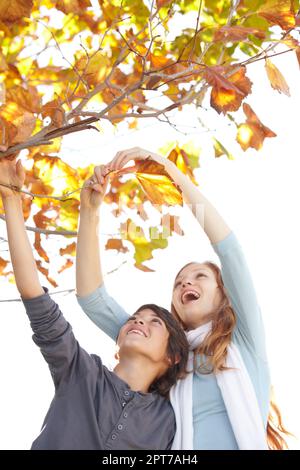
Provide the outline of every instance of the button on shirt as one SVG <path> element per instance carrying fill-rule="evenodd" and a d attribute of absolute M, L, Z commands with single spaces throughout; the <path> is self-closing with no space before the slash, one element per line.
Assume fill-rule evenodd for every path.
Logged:
<path fill-rule="evenodd" d="M 89 354 L 80 347 L 74 336 L 70 325 L 64 318 L 58 306 L 47 293 L 32 299 L 22 299 L 34 332 L 33 339 L 40 349 L 49 366 L 55 386 L 55 395 L 43 424 L 42 431 L 32 445 L 32 449 L 109 450 L 158 449 L 170 449 L 175 432 L 175 416 L 169 401 L 155 393 L 133 392 L 127 384 L 114 373 L 105 367 L 98 356 Z"/>

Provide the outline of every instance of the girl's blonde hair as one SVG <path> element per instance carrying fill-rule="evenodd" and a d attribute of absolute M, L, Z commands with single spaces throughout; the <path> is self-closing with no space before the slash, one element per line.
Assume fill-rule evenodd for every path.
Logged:
<path fill-rule="evenodd" d="M 218 288 L 220 292 L 221 298 L 219 306 L 216 312 L 206 320 L 212 320 L 212 327 L 211 331 L 195 351 L 195 358 L 194 365 L 198 372 L 204 374 L 216 373 L 227 369 L 225 362 L 227 354 L 227 347 L 232 339 L 232 334 L 236 324 L 236 316 L 232 307 L 223 282 L 220 268 L 215 264 L 209 261 L 202 263 L 212 270 L 215 276 Z M 280 412 L 273 399 L 270 401 L 270 408 L 267 425 L 267 437 L 268 445 L 270 450 L 280 450 L 289 448 L 282 434 L 290 434 L 283 426 Z M 184 328 L 185 328 L 172 302 L 171 311 Z M 183 269 L 192 264 L 199 264 L 191 262 L 185 265 L 178 273 L 176 279 Z M 196 360 L 200 356 L 200 363 Z"/>

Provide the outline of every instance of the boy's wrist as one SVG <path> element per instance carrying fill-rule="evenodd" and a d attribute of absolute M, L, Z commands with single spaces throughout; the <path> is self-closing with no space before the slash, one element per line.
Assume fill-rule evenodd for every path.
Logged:
<path fill-rule="evenodd" d="M 1 195 L 3 203 L 3 204 L 7 204 L 11 202 L 17 202 L 15 201 L 21 202 L 22 198 L 20 193 L 13 193 L 15 194 L 7 195 Z"/>

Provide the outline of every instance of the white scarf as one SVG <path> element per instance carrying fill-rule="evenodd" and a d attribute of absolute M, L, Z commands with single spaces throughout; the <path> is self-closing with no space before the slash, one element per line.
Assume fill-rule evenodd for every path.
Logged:
<path fill-rule="evenodd" d="M 250 378 L 238 349 L 232 342 L 227 347 L 227 357 L 225 366 L 233 369 L 221 371 L 216 374 L 216 379 L 222 395 L 230 422 L 239 448 L 239 450 L 267 450 L 268 448 L 265 429 L 254 389 Z M 193 401 L 192 397 L 193 383 L 193 373 L 189 372 L 185 379 L 180 380 L 171 388 L 170 395 L 170 399 L 175 413 L 176 423 L 176 432 L 172 447 L 172 449 L 179 450 L 193 450 Z M 190 348 L 188 363 L 188 371 L 193 371 L 193 363 L 194 355 L 193 350 L 199 346 L 211 329 L 211 321 L 195 329 L 190 331 L 186 334 Z"/>

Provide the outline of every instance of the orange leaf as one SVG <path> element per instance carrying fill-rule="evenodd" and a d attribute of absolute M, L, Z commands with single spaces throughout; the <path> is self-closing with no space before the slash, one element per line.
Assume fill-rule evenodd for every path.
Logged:
<path fill-rule="evenodd" d="M 0 73 L 5 71 L 8 70 L 8 65 L 6 61 L 6 59 L 1 50 L 0 48 Z"/>
<path fill-rule="evenodd" d="M 123 253 L 128 252 L 128 248 L 123 245 L 123 241 L 120 239 L 108 239 L 107 244 L 106 242 L 105 248 L 106 250 L 113 249 Z"/>
<path fill-rule="evenodd" d="M 0 114 L 0 151 L 5 151 L 12 143 L 14 139 L 18 132 L 17 128 L 11 122 L 7 122 L 6 120 L 1 117 L 1 112 Z"/>
<path fill-rule="evenodd" d="M 244 151 L 250 147 L 254 148 L 258 150 L 262 147 L 264 139 L 267 137 L 276 137 L 275 133 L 267 127 L 263 125 L 257 116 L 252 109 L 248 104 L 244 103 L 243 106 L 243 110 L 247 118 L 246 122 L 238 126 L 237 139 L 236 139 Z"/>
<path fill-rule="evenodd" d="M 158 9 L 159 9 L 166 6 L 170 3 L 171 3 L 172 0 L 156 0 L 156 4 Z"/>
<path fill-rule="evenodd" d="M 155 55 L 151 53 L 149 55 L 151 64 L 153 68 L 158 69 L 159 69 L 163 68 L 172 64 L 174 64 L 174 61 L 164 56 L 159 55 Z"/>
<path fill-rule="evenodd" d="M 33 0 L 1 0 L 0 5 L 0 20 L 6 23 L 12 23 L 16 22 L 24 17 L 29 17 L 33 6 Z"/>
<path fill-rule="evenodd" d="M 170 153 L 167 158 L 174 163 L 177 167 L 193 181 L 193 183 L 197 185 L 197 183 L 194 177 L 192 168 L 191 167 L 189 163 L 189 158 L 187 153 L 183 149 L 176 146 Z"/>
<path fill-rule="evenodd" d="M 120 175 L 134 172 L 137 179 L 141 185 L 145 193 L 152 204 L 159 205 L 182 205 L 182 197 L 180 191 L 170 179 L 168 174 L 162 165 L 152 160 L 140 160 L 132 167 L 128 167 L 115 172 L 116 175 Z"/>
<path fill-rule="evenodd" d="M 69 268 L 73 265 L 73 261 L 71 259 L 67 259 L 65 263 L 58 271 L 59 274 L 63 272 L 65 270 Z"/>
<path fill-rule="evenodd" d="M 41 258 L 48 263 L 50 262 L 49 258 L 46 252 L 42 246 L 41 245 L 41 237 L 40 233 L 35 233 L 35 238 L 34 247 L 38 253 Z"/>
<path fill-rule="evenodd" d="M 8 263 L 8 261 L 5 261 L 1 256 L 0 259 L 0 275 L 3 275 L 4 273 L 4 271 Z"/>
<path fill-rule="evenodd" d="M 255 36 L 260 39 L 264 39 L 266 34 L 263 30 L 255 29 L 257 28 L 246 27 L 235 25 L 237 26 L 223 26 L 217 29 L 214 35 L 214 41 L 224 41 L 222 42 L 231 41 L 237 41 L 239 42 L 248 39 L 248 36 L 251 34 Z"/>
<path fill-rule="evenodd" d="M 60 100 L 55 99 L 45 104 L 42 109 L 42 116 L 43 118 L 50 117 L 52 125 L 57 128 L 61 127 L 64 124 L 65 120 L 65 112 L 59 101 Z"/>
<path fill-rule="evenodd" d="M 241 105 L 242 101 L 251 91 L 252 84 L 248 77 L 245 76 L 246 69 L 243 65 L 230 75 L 230 71 L 233 67 L 228 68 L 218 66 L 214 67 L 207 67 L 205 74 L 208 83 L 212 86 L 210 104 L 219 113 L 223 112 L 224 114 L 228 111 L 237 111 Z M 221 75 L 225 73 L 229 75 L 227 78 Z"/>
<path fill-rule="evenodd" d="M 287 30 L 294 27 L 296 23 L 294 9 L 292 0 L 269 0 L 262 5 L 258 10 L 257 13 L 268 21 L 272 24 L 279 25 L 283 30 Z"/>
<path fill-rule="evenodd" d="M 70 13 L 75 14 L 79 14 L 87 8 L 91 6 L 91 4 L 90 0 L 56 0 L 56 8 L 62 11 L 63 13 L 68 14 Z"/>
<path fill-rule="evenodd" d="M 36 88 L 31 86 L 26 89 L 20 86 L 16 86 L 7 90 L 6 97 L 7 101 L 10 101 L 15 103 L 21 108 L 31 113 L 39 113 L 41 105 L 41 101 L 38 92 Z"/>
<path fill-rule="evenodd" d="M 50 284 L 54 287 L 58 287 L 58 283 L 57 285 L 56 281 L 49 277 L 49 270 L 42 266 L 41 261 L 39 260 L 36 261 L 37 268 L 47 279 Z"/>
<path fill-rule="evenodd" d="M 23 142 L 30 136 L 35 128 L 36 119 L 33 114 L 18 107 L 17 103 L 8 102 L 0 108 L 0 118 L 2 117 L 9 123 L 8 130 L 8 137 L 7 141 L 9 145 Z M 16 128 L 17 132 L 11 129 L 11 124 Z"/>
<path fill-rule="evenodd" d="M 59 252 L 61 256 L 62 255 L 69 254 L 74 256 L 75 255 L 76 247 L 76 242 L 74 242 L 68 245 L 64 248 L 60 248 Z"/>
<path fill-rule="evenodd" d="M 266 71 L 271 85 L 273 89 L 277 90 L 280 94 L 281 92 L 289 96 L 290 96 L 289 86 L 288 85 L 285 79 L 282 74 L 279 70 L 270 60 L 271 59 L 266 59 L 265 64 Z"/>

